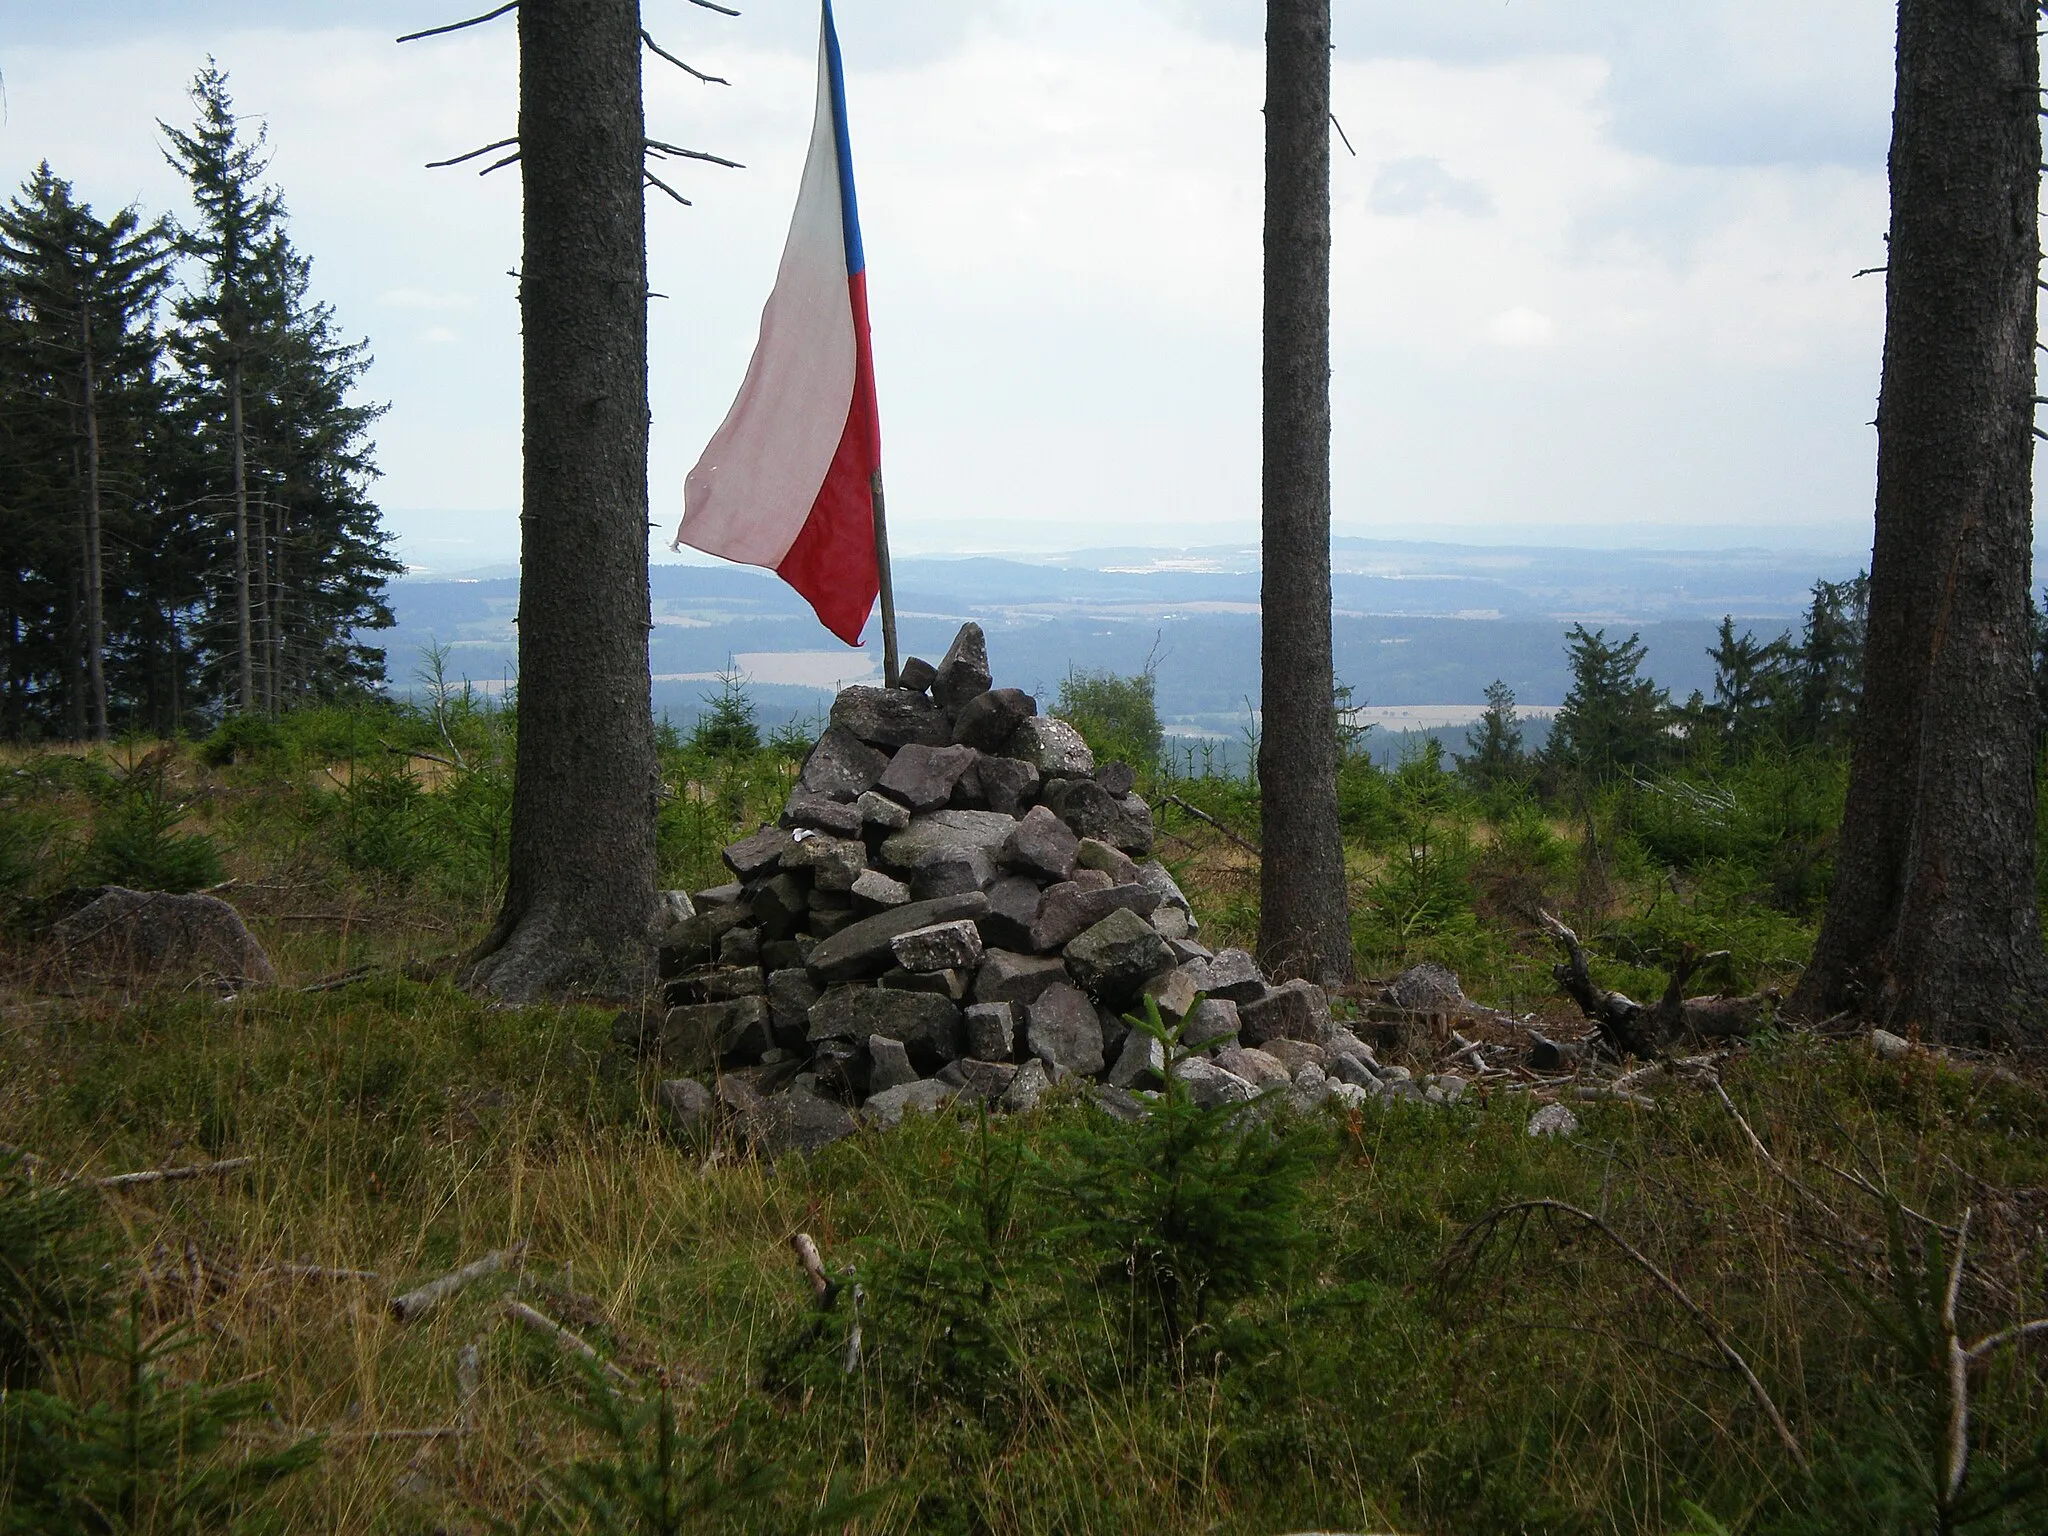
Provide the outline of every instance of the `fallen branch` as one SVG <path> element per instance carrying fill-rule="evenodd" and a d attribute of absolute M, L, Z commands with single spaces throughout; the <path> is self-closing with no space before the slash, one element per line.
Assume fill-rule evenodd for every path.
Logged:
<path fill-rule="evenodd" d="M 815 1298 L 821 1310 L 829 1308 L 835 1298 L 836 1286 L 825 1270 L 821 1255 L 814 1240 L 808 1234 L 799 1232 L 791 1236 L 790 1243 L 812 1287 Z"/>
<path fill-rule="evenodd" d="M 207 1163 L 126 1173 L 94 1178 L 90 1182 L 102 1189 L 124 1189 L 138 1186 L 181 1181 L 204 1177 L 220 1176 L 253 1165 L 255 1157 L 246 1156 Z"/>
<path fill-rule="evenodd" d="M 392 1299 L 389 1308 L 399 1323 L 408 1323 L 424 1315 L 445 1299 L 478 1280 L 508 1268 L 516 1268 L 523 1257 L 526 1242 L 522 1240 L 505 1249 L 491 1251 L 468 1265 L 441 1276 Z"/>
<path fill-rule="evenodd" d="M 260 1275 L 273 1275 L 291 1279 L 304 1279 L 377 1282 L 380 1278 L 378 1272 L 285 1262 L 269 1262 L 257 1266 L 255 1272 Z"/>
<path fill-rule="evenodd" d="M 1220 832 L 1231 841 L 1255 856 L 1263 858 L 1262 848 L 1251 842 L 1217 819 L 1177 795 L 1168 794 L 1162 797 L 1161 803 L 1173 805 Z"/>
<path fill-rule="evenodd" d="M 1510 1216 L 1541 1211 L 1569 1216 L 1601 1234 L 1686 1311 L 1728 1365 L 1742 1377 L 1754 1399 L 1772 1425 L 1785 1450 L 1803 1472 L 1811 1471 L 1807 1458 L 1766 1388 L 1713 1319 L 1673 1278 L 1599 1216 L 1562 1201 L 1537 1198 L 1500 1207 L 1471 1224 L 1454 1241 L 1444 1263 L 1447 1270 L 1461 1258 L 1474 1265 L 1494 1231 Z"/>
<path fill-rule="evenodd" d="M 632 1377 L 604 1357 L 576 1333 L 527 1304 L 508 1296 L 500 1303 L 504 1317 L 548 1339 L 565 1353 L 580 1357 L 595 1365 L 619 1383 L 629 1386 L 637 1385 Z"/>
<path fill-rule="evenodd" d="M 1566 960 L 1552 967 L 1553 978 L 1598 1028 L 1604 1041 L 1617 1053 L 1647 1059 L 1659 1058 L 1670 1044 L 1681 1038 L 1716 1039 L 1746 1037 L 1762 1023 L 1764 1005 L 1773 995 L 1766 993 L 1737 998 L 1684 996 L 1684 987 L 1700 966 L 1725 956 L 1725 952 L 1703 954 L 1687 944 L 1673 962 L 1665 992 L 1655 1004 L 1643 1005 L 1617 991 L 1601 987 L 1593 980 L 1585 951 L 1575 932 L 1547 911 L 1537 912 L 1543 930 L 1565 950 Z"/>

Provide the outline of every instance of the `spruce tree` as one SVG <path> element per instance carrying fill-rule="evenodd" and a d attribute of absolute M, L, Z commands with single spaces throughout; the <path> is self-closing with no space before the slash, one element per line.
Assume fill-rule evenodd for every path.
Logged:
<path fill-rule="evenodd" d="M 0 215 L 0 264 L 7 272 L 9 315 L 3 338 L 12 361 L 11 414 L 42 460 L 41 474 L 27 473 L 16 507 L 31 518 L 76 529 L 69 560 L 62 554 L 64 540 L 31 539 L 25 552 L 39 558 L 46 587 L 67 588 L 69 664 L 52 678 L 67 696 L 72 733 L 105 740 L 109 732 L 108 590 L 129 591 L 141 583 L 126 571 L 108 581 L 109 515 L 125 549 L 141 548 L 135 512 L 144 473 L 138 461 L 140 443 L 161 403 L 158 377 L 161 346 L 151 321 L 166 280 L 166 234 L 161 221 L 147 222 L 131 207 L 102 222 L 45 161 Z M 40 433 L 25 419 L 41 415 Z"/>
<path fill-rule="evenodd" d="M 1555 765 L 1603 780 L 1636 767 L 1655 766 L 1670 753 L 1670 702 L 1667 692 L 1639 673 L 1647 651 L 1635 632 L 1624 641 L 1608 642 L 1604 629 L 1590 632 L 1576 624 L 1570 633 L 1569 660 L 1574 682 L 1555 720 L 1544 755 Z"/>

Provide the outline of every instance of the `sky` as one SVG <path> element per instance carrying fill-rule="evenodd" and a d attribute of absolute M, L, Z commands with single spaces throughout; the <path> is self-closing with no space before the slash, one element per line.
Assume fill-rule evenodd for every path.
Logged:
<path fill-rule="evenodd" d="M 1333 526 L 1338 534 L 1483 542 L 1867 550 L 1882 309 L 1883 262 L 1894 5 L 1861 0 L 1333 0 L 1336 22 L 1333 153 Z M 1260 0 L 838 0 L 867 258 L 893 543 L 917 553 L 1219 543 L 1257 537 L 1263 30 Z M 0 179 L 16 187 L 44 157 L 99 209 L 184 210 L 157 123 L 189 121 L 188 83 L 210 53 L 228 73 L 238 110 L 262 129 L 317 293 L 376 355 L 365 391 L 391 408 L 378 426 L 379 494 L 406 560 L 441 573 L 515 558 L 520 471 L 517 172 L 423 167 L 513 132 L 517 54 L 511 19 L 400 47 L 395 36 L 490 8 L 476 0 L 0 0 Z M 779 254 L 809 133 L 818 17 L 814 0 L 737 0 L 738 19 L 678 0 L 642 0 L 645 23 L 664 47 L 731 84 L 703 85 L 651 56 L 646 71 L 649 134 L 744 162 L 679 171 L 689 209 L 649 194 L 653 518 L 672 537 L 682 480 L 740 384 Z"/>

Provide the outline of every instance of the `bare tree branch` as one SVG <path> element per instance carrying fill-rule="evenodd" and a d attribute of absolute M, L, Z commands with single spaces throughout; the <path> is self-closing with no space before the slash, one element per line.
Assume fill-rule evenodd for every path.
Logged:
<path fill-rule="evenodd" d="M 496 170 L 517 162 L 522 158 L 520 152 L 515 151 L 486 167 L 478 173 L 480 177 L 485 176 Z"/>
<path fill-rule="evenodd" d="M 647 184 L 660 190 L 685 207 L 693 206 L 692 201 L 682 195 L 660 178 L 642 168 Z"/>
<path fill-rule="evenodd" d="M 400 36 L 396 41 L 402 43 L 454 32 L 486 23 L 517 9 L 518 0 L 508 0 L 508 2 L 484 14 L 459 22 Z"/>
<path fill-rule="evenodd" d="M 426 163 L 426 168 L 439 168 L 457 165 L 494 151 L 519 143 L 517 134 L 483 146 L 452 158 Z"/>
<path fill-rule="evenodd" d="M 714 3 L 714 0 L 690 0 L 690 3 L 726 16 L 737 17 L 741 14 L 738 10 L 732 9 L 720 4 Z"/>
<path fill-rule="evenodd" d="M 702 82 L 729 85 L 729 81 L 721 77 L 714 76 L 699 70 L 660 46 L 649 31 L 643 28 L 640 32 L 641 39 L 653 53 Z"/>
<path fill-rule="evenodd" d="M 745 168 L 742 164 L 710 153 L 688 149 L 661 141 L 649 139 L 644 141 L 645 147 L 661 157 L 672 157 L 703 161 L 730 168 Z"/>

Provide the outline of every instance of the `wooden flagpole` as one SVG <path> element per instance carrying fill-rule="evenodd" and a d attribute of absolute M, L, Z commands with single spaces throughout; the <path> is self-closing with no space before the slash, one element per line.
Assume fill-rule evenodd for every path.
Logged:
<path fill-rule="evenodd" d="M 892 688 L 898 686 L 900 678 L 898 643 L 889 550 L 886 531 L 885 504 L 882 474 L 878 466 L 871 478 L 874 530 L 883 636 L 885 687 Z"/>

